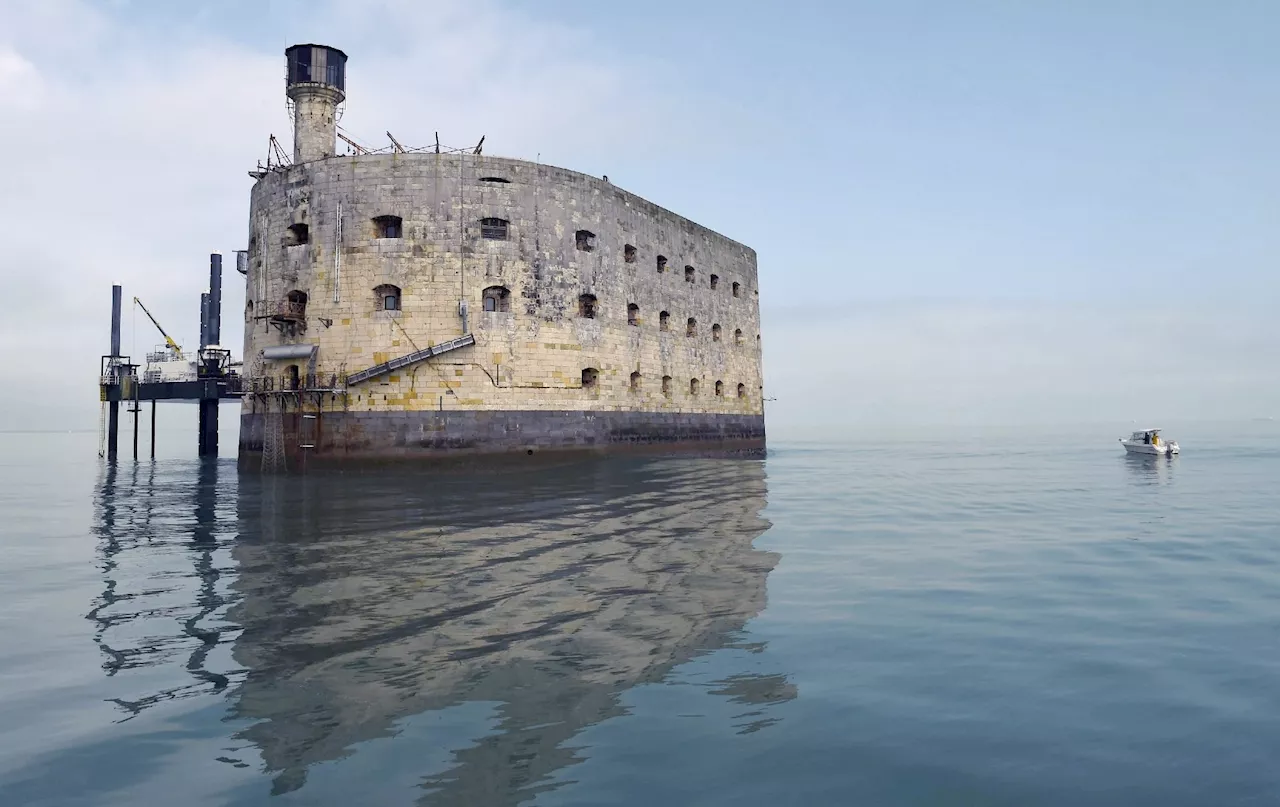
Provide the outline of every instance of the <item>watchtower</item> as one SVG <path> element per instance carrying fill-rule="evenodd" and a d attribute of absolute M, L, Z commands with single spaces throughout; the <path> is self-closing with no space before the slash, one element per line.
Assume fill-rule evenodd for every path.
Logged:
<path fill-rule="evenodd" d="M 343 51 L 332 47 L 314 44 L 299 44 L 286 49 L 287 71 L 287 94 L 294 105 L 294 164 L 335 156 L 336 151 L 336 109 L 345 99 L 345 68 L 347 57 Z"/>

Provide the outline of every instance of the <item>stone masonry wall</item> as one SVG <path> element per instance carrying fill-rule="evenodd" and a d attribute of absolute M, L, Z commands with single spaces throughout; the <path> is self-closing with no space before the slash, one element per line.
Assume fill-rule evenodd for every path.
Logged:
<path fill-rule="evenodd" d="M 557 168 L 497 157 L 413 153 L 334 157 L 267 174 L 252 190 L 245 324 L 245 375 L 281 377 L 291 363 L 307 373 L 307 360 L 264 360 L 262 349 L 283 344 L 318 345 L 315 371 L 322 376 L 350 373 L 465 333 L 458 303 L 466 301 L 475 344 L 350 388 L 348 398 L 325 396 L 322 410 L 359 412 L 549 410 L 764 415 L 755 251 L 673 214 L 600 179 Z M 292 292 L 307 294 L 305 324 L 292 332 L 273 327 L 265 317 Z M 510 291 L 508 312 L 484 312 L 483 290 L 500 286 Z M 383 311 L 373 289 L 390 285 L 401 289 L 401 311 Z M 506 240 L 483 239 L 480 221 L 486 217 L 508 220 Z M 378 216 L 397 216 L 403 221 L 400 237 L 378 237 Z M 273 405 L 270 398 L 248 396 L 242 411 L 258 415 Z M 596 318 L 579 317 L 579 297 L 587 293 L 597 298 Z M 289 225 L 306 224 L 309 243 L 290 246 Z M 575 235 L 581 229 L 595 234 L 591 251 L 580 250 Z M 583 388 L 583 368 L 598 370 L 595 386 Z M 628 305 L 638 306 L 637 325 L 628 323 Z M 669 312 L 669 330 L 659 328 L 661 311 Z M 685 335 L 689 318 L 696 319 L 695 335 Z M 658 273 L 658 256 L 666 257 L 666 272 Z"/>

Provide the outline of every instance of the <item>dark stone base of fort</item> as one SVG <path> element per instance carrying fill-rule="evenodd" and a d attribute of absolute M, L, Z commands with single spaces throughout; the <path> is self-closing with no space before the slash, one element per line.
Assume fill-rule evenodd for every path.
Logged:
<path fill-rule="evenodd" d="M 722 456 L 763 456 L 765 445 L 764 415 L 684 414 L 650 412 L 517 410 L 513 411 L 450 411 L 281 413 L 242 413 L 239 452 L 242 467 L 260 467 L 267 418 L 281 418 L 277 436 L 290 466 L 305 463 L 343 463 L 366 460 L 455 460 L 570 453 L 674 453 Z"/>

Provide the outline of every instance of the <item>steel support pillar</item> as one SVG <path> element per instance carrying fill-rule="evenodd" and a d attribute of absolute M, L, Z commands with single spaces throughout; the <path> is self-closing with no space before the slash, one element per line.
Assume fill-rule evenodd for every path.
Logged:
<path fill-rule="evenodd" d="M 113 401 L 108 403 L 107 444 L 107 459 L 114 462 L 117 458 L 118 450 L 119 406 L 118 402 Z"/>
<path fill-rule="evenodd" d="M 199 401 L 199 435 L 198 456 L 218 456 L 218 414 L 219 402 L 216 398 L 211 400 L 203 399 Z"/>

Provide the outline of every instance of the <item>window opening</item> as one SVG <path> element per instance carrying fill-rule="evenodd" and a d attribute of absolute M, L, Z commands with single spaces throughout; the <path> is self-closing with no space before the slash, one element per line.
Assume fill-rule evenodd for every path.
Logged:
<path fill-rule="evenodd" d="M 659 317 L 660 331 L 669 331 L 669 322 L 670 316 L 668 311 L 661 311 Z"/>
<path fill-rule="evenodd" d="M 634 326 L 639 326 L 639 305 L 632 303 L 627 306 L 628 320 L 628 324 Z"/>
<path fill-rule="evenodd" d="M 292 50 L 292 68 L 291 83 L 311 82 L 311 67 L 313 47 L 303 46 Z"/>
<path fill-rule="evenodd" d="M 746 397 L 746 385 L 743 383 L 739 383 L 737 386 L 737 398 L 741 399 Z"/>
<path fill-rule="evenodd" d="M 584 389 L 591 389 L 596 387 L 598 382 L 598 369 L 589 367 L 583 369 L 581 373 L 581 384 Z"/>
<path fill-rule="evenodd" d="M 578 250 L 589 252 L 594 250 L 596 245 L 596 235 L 590 231 L 584 230 L 577 230 L 575 236 L 575 245 Z"/>
<path fill-rule="evenodd" d="M 687 320 L 686 335 L 688 337 L 692 337 L 696 336 L 697 324 L 696 319 L 691 317 Z"/>
<path fill-rule="evenodd" d="M 657 273 L 661 274 L 667 272 L 667 257 L 658 254 L 656 261 Z"/>
<path fill-rule="evenodd" d="M 721 334 L 722 330 L 720 324 L 713 324 L 712 329 L 712 338 L 715 343 L 721 341 Z"/>
<path fill-rule="evenodd" d="M 307 300 L 308 302 L 308 295 L 304 292 L 295 290 L 288 293 L 286 297 L 286 316 L 291 319 L 305 320 Z"/>
<path fill-rule="evenodd" d="M 510 292 L 505 286 L 493 286 L 484 289 L 482 297 L 483 306 L 483 310 L 487 312 L 510 312 Z"/>
<path fill-rule="evenodd" d="M 699 386 L 699 379 L 695 378 L 690 379 L 689 389 L 690 395 L 696 396 L 698 394 Z"/>
<path fill-rule="evenodd" d="M 309 228 L 307 224 L 301 223 L 296 223 L 287 227 L 286 240 L 286 246 L 292 246 L 301 245 L 309 243 Z"/>
<path fill-rule="evenodd" d="M 508 220 L 493 217 L 481 218 L 481 238 L 491 240 L 507 240 L 509 232 L 509 224 Z"/>
<path fill-rule="evenodd" d="M 732 284 L 732 293 L 733 297 L 740 297 L 740 285 L 737 281 Z"/>
<path fill-rule="evenodd" d="M 718 397 L 723 397 L 723 382 L 718 379 L 715 383 L 715 395 Z"/>
<path fill-rule="evenodd" d="M 402 238 L 402 218 L 398 216 L 388 215 L 384 215 L 373 218 L 377 238 Z"/>
<path fill-rule="evenodd" d="M 594 295 L 588 294 L 584 294 L 579 297 L 579 309 L 578 316 L 584 318 L 595 318 L 597 314 L 597 299 Z"/>
<path fill-rule="evenodd" d="M 741 329 L 735 329 L 734 334 L 734 340 L 736 345 L 741 345 L 743 342 L 743 333 Z"/>
<path fill-rule="evenodd" d="M 488 176 L 486 177 L 481 177 L 479 181 L 487 183 L 506 184 L 510 184 L 510 180 L 502 177 L 492 176 Z"/>
<path fill-rule="evenodd" d="M 630 379 L 630 386 L 632 390 L 640 390 L 642 376 L 639 371 L 631 372 Z"/>
<path fill-rule="evenodd" d="M 636 247 L 630 244 L 626 244 L 624 247 L 624 261 L 627 263 L 634 263 L 636 260 L 636 254 L 637 252 Z"/>
<path fill-rule="evenodd" d="M 376 301 L 375 306 L 376 310 L 393 311 L 397 311 L 401 309 L 401 291 L 399 287 L 388 284 L 383 284 L 375 288 L 374 291 Z"/>
<path fill-rule="evenodd" d="M 685 275 L 685 281 L 689 283 L 695 283 L 695 268 L 690 265 L 686 265 L 684 269 Z"/>
<path fill-rule="evenodd" d="M 717 274 L 710 274 L 710 287 L 713 291 L 718 288 L 719 278 Z"/>

